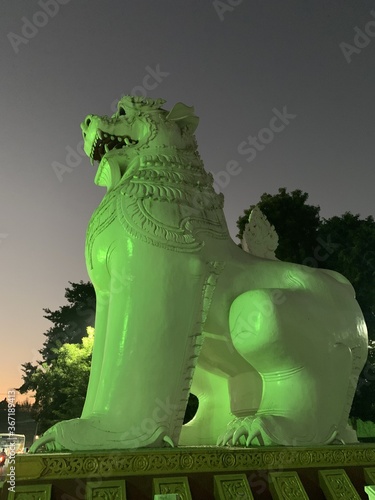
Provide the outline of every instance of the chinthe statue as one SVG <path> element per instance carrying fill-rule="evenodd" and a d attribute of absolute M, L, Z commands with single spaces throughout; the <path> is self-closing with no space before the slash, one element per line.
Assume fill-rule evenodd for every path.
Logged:
<path fill-rule="evenodd" d="M 118 110 L 112 117 L 88 115 L 81 125 L 85 151 L 93 164 L 99 162 L 94 182 L 108 190 L 92 217 L 87 230 L 86 259 L 89 276 L 95 288 L 97 301 L 94 347 L 89 385 L 81 418 L 60 422 L 49 429 L 33 446 L 32 450 L 104 450 L 173 445 L 302 446 L 356 442 L 356 434 L 347 424 L 358 377 L 367 357 L 367 329 L 351 283 L 338 273 L 280 261 L 274 257 L 275 235 L 259 213 L 249 222 L 245 252 L 230 239 L 223 211 L 223 196 L 214 192 L 212 175 L 204 171 L 194 135 L 198 120 L 193 108 L 178 102 L 170 112 L 163 108 L 164 100 L 126 96 L 118 102 Z M 196 415 L 187 425 L 182 425 L 190 391 L 198 397 L 199 405 Z"/>

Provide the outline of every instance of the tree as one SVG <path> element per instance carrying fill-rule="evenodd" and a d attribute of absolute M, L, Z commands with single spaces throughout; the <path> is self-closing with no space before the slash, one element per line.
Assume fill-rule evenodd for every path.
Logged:
<path fill-rule="evenodd" d="M 320 239 L 331 245 L 332 251 L 326 253 L 326 258 L 324 262 L 324 267 L 340 272 L 351 282 L 356 292 L 356 298 L 362 309 L 368 329 L 370 339 L 375 340 L 375 219 L 371 216 L 363 219 L 346 211 L 340 218 L 336 216 L 321 222 L 318 233 Z"/>
<path fill-rule="evenodd" d="M 356 392 L 351 409 L 350 416 L 354 418 L 358 418 L 364 421 L 375 421 L 375 396 L 374 398 L 375 390 L 375 342 L 371 340 L 369 342 L 369 353 L 367 361 L 360 375 L 357 386 Z"/>
<path fill-rule="evenodd" d="M 320 221 L 319 216 L 320 207 L 306 204 L 309 195 L 297 189 L 288 194 L 285 188 L 279 188 L 278 194 L 274 195 L 266 193 L 262 194 L 258 206 L 273 226 L 274 226 L 279 237 L 279 243 L 276 253 L 276 257 L 281 260 L 286 260 L 290 262 L 295 262 L 299 264 L 312 255 L 316 243 L 317 233 Z M 250 213 L 255 205 L 251 205 L 237 221 L 237 226 L 240 232 L 236 235 L 241 239 Z"/>
<path fill-rule="evenodd" d="M 49 365 L 53 362 L 60 347 L 67 343 L 79 343 L 86 334 L 86 331 L 89 326 L 94 326 L 96 298 L 94 288 L 91 282 L 85 282 L 81 281 L 77 283 L 68 282 L 71 286 L 65 289 L 65 294 L 68 304 L 60 307 L 58 310 L 52 311 L 48 308 L 42 310 L 46 313 L 44 317 L 53 323 L 53 326 L 44 333 L 46 339 L 40 352 L 42 359 L 35 364 L 27 362 L 22 365 L 23 373 L 23 383 L 19 390 L 22 394 L 34 389 L 33 377 L 38 367 L 43 363 Z"/>
<path fill-rule="evenodd" d="M 44 334 L 47 338 L 40 353 L 41 353 L 45 362 L 49 362 L 53 356 L 54 349 L 61 347 L 64 343 L 79 343 L 86 333 L 87 326 L 94 326 L 96 298 L 94 288 L 91 282 L 85 282 L 81 281 L 77 283 L 68 282 L 72 286 L 65 289 L 65 294 L 68 304 L 60 307 L 57 311 L 52 311 L 48 308 L 44 309 L 46 319 L 50 320 L 54 325 Z"/>
<path fill-rule="evenodd" d="M 64 344 L 59 348 L 55 348 L 53 363 L 41 363 L 30 377 L 29 385 L 35 392 L 35 401 L 32 412 L 39 425 L 39 431 L 43 432 L 52 425 L 62 420 L 80 417 L 83 408 L 89 377 L 94 336 L 94 328 L 87 327 L 87 336 L 82 338 L 81 342 L 77 344 Z"/>

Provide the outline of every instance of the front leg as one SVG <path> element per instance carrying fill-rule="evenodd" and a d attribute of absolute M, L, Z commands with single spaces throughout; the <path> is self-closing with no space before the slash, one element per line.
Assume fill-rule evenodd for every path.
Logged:
<path fill-rule="evenodd" d="M 213 271 L 209 264 L 202 263 L 197 256 L 167 251 L 134 239 L 129 243 L 125 253 L 123 241 L 113 248 L 107 263 L 111 279 L 108 315 L 100 375 L 95 375 L 97 382 L 95 398 L 85 410 L 83 418 L 60 423 L 48 433 L 49 438 L 53 434 L 55 448 L 73 450 L 132 448 L 147 446 L 158 447 L 167 442 L 177 444 L 180 433 L 196 361 L 200 350 L 202 327 L 213 290 Z"/>

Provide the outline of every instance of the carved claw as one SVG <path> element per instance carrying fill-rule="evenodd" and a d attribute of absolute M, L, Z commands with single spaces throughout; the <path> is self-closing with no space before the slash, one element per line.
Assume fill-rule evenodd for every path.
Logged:
<path fill-rule="evenodd" d="M 246 428 L 248 427 L 244 425 L 242 425 L 233 433 L 232 444 L 234 445 L 239 444 L 239 441 L 242 436 L 243 436 L 247 439 L 250 429 Z"/>
<path fill-rule="evenodd" d="M 240 426 L 235 431 L 233 435 L 232 443 L 233 445 L 240 444 L 240 439 L 243 435 L 244 436 L 246 440 L 246 446 L 248 446 L 251 441 L 251 438 L 249 442 L 249 437 L 251 437 L 252 432 L 251 430 L 254 419 L 253 417 L 245 417 L 242 421 Z"/>
<path fill-rule="evenodd" d="M 260 429 L 258 428 L 249 433 L 249 434 L 246 440 L 246 447 L 250 447 L 250 444 L 251 446 L 253 440 L 257 438 L 260 446 L 264 446 L 265 443 L 264 442 Z"/>
<path fill-rule="evenodd" d="M 223 443 L 224 435 L 220 435 L 217 440 L 216 442 L 216 446 L 221 446 L 225 445 Z"/>
<path fill-rule="evenodd" d="M 228 444 L 231 439 L 233 435 L 233 434 L 239 425 L 239 421 L 240 419 L 236 417 L 231 421 L 227 424 L 227 430 L 222 434 L 218 437 L 216 444 L 218 446 L 224 446 Z"/>
<path fill-rule="evenodd" d="M 170 436 L 166 435 L 163 437 L 163 441 L 170 445 L 173 449 L 175 446 L 174 444 L 173 441 Z"/>
<path fill-rule="evenodd" d="M 217 441 L 217 446 L 224 446 L 228 444 L 232 438 L 233 435 L 235 431 L 235 429 L 229 429 L 229 430 L 224 433 L 225 434 L 220 435 Z"/>
<path fill-rule="evenodd" d="M 246 438 L 251 431 L 251 426 L 254 419 L 253 417 L 245 417 L 241 418 L 237 417 L 229 423 L 226 431 L 224 434 L 220 435 L 217 441 L 217 446 L 220 446 L 241 444 L 240 440 L 243 435 Z"/>
<path fill-rule="evenodd" d="M 40 448 L 46 447 L 48 451 L 55 451 L 55 436 L 52 434 L 48 434 L 41 436 L 38 440 L 33 443 L 29 450 L 29 453 L 36 453 L 42 449 Z"/>

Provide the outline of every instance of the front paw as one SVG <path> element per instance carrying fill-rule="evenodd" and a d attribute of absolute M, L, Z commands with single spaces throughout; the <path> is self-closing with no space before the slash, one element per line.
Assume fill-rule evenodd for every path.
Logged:
<path fill-rule="evenodd" d="M 64 447 L 60 444 L 58 439 L 60 423 L 57 423 L 46 431 L 42 436 L 33 443 L 29 450 L 29 453 L 49 452 L 53 452 L 64 451 Z"/>

